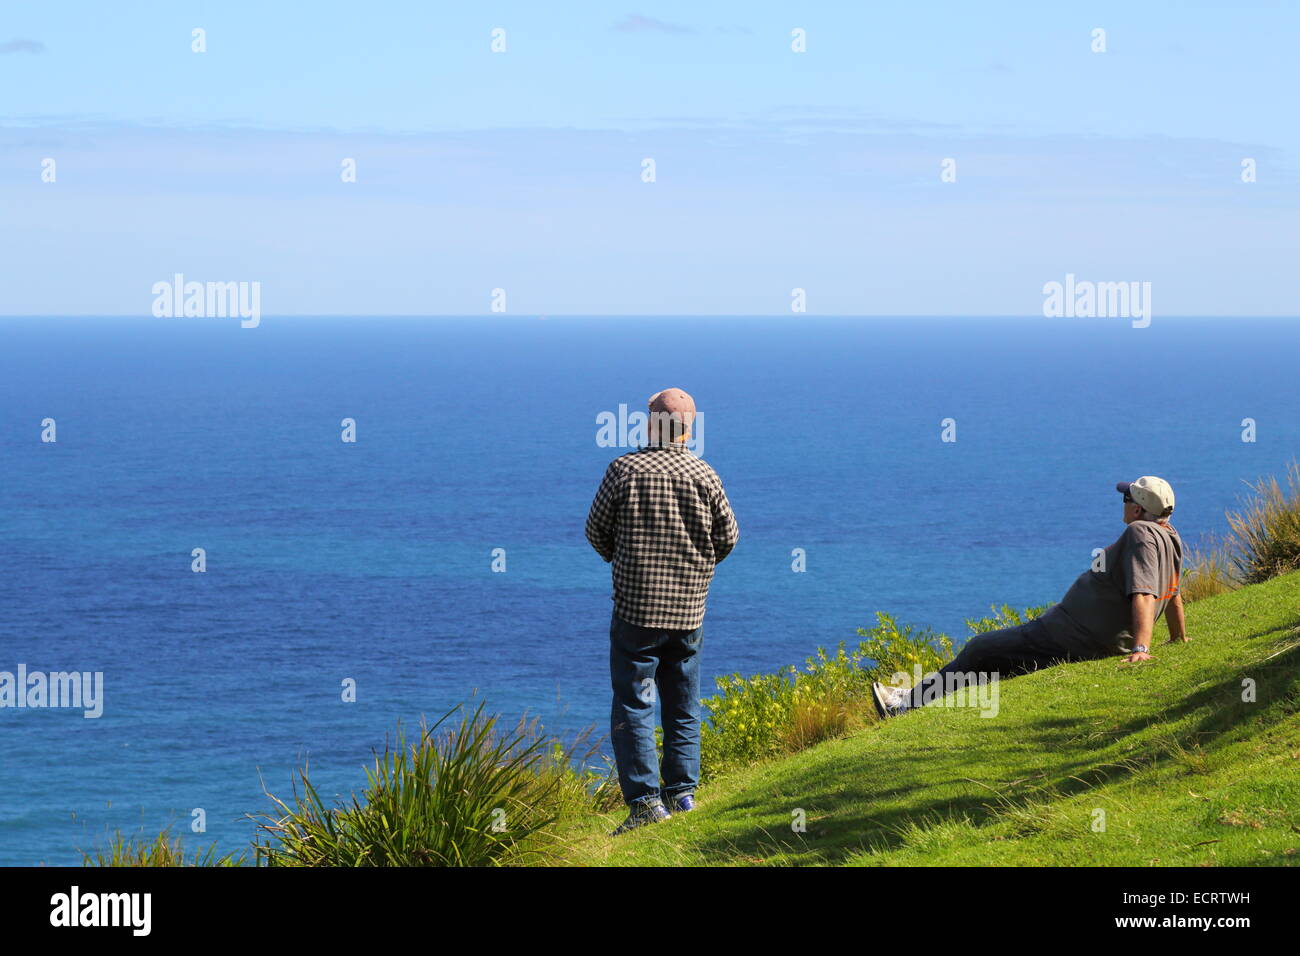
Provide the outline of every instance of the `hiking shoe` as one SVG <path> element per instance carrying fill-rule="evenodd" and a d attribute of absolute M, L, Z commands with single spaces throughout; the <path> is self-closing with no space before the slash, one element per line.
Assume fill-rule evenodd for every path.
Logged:
<path fill-rule="evenodd" d="M 671 813 L 682 813 L 692 811 L 695 807 L 694 797 L 692 793 L 685 793 L 670 798 L 669 805 L 671 809 Z"/>
<path fill-rule="evenodd" d="M 660 799 L 652 801 L 640 801 L 632 807 L 628 818 L 609 835 L 617 836 L 639 827 L 668 820 L 671 815 Z"/>
<path fill-rule="evenodd" d="M 893 687 L 875 681 L 872 686 L 872 693 L 873 701 L 879 717 L 883 719 L 900 715 L 911 708 L 911 689 Z"/>

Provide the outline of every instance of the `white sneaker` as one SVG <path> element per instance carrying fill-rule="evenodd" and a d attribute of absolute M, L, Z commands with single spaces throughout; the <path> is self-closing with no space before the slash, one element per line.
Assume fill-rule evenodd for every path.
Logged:
<path fill-rule="evenodd" d="M 897 716 L 911 709 L 911 689 L 890 686 L 875 681 L 872 686 L 872 696 L 878 714 L 881 719 Z"/>

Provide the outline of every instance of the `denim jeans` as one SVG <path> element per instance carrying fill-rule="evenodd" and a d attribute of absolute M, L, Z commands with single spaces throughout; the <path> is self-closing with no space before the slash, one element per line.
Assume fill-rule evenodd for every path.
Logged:
<path fill-rule="evenodd" d="M 610 664 L 613 699 L 611 717 L 611 738 L 623 797 L 629 804 L 661 797 L 669 798 L 694 792 L 698 782 L 700 763 L 700 735 L 699 652 L 703 637 L 703 625 L 691 631 L 634 626 L 613 615 L 610 628 Z M 663 728 L 663 757 L 660 765 L 654 736 L 656 699 L 660 703 Z"/>

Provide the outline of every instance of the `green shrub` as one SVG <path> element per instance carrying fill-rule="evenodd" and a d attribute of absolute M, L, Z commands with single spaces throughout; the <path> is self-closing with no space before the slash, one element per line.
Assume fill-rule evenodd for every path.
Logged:
<path fill-rule="evenodd" d="M 716 683 L 719 693 L 703 701 L 705 718 L 701 723 L 701 752 L 702 778 L 707 779 L 735 766 L 779 752 L 778 742 L 788 723 L 794 708 L 798 669 L 792 666 L 777 673 L 743 678 L 737 674 L 717 678 Z"/>
<path fill-rule="evenodd" d="M 953 658 L 953 647 L 950 638 L 927 628 L 918 630 L 909 624 L 900 628 L 894 617 L 877 611 L 877 625 L 870 629 L 859 628 L 857 633 L 865 638 L 858 647 L 861 656 L 872 660 L 871 676 L 867 683 L 868 691 L 871 681 L 878 680 L 886 682 L 896 673 L 913 674 L 918 666 L 923 674 L 936 671 Z"/>
<path fill-rule="evenodd" d="M 972 636 L 1023 624 L 1038 617 L 1052 605 L 1048 604 L 1029 608 L 1019 612 L 1007 605 L 999 606 L 991 605 L 992 615 L 978 619 L 967 619 L 966 624 Z"/>
<path fill-rule="evenodd" d="M 831 737 L 843 735 L 864 722 L 873 711 L 869 688 L 874 680 L 887 680 L 899 669 L 911 674 L 916 664 L 925 672 L 938 669 L 952 656 L 951 642 L 943 635 L 909 626 L 900 627 L 892 616 L 881 613 L 874 628 L 857 630 L 864 639 L 850 652 L 842 641 L 832 656 L 820 647 L 802 671 L 792 666 L 776 673 L 744 678 L 737 674 L 717 678 L 718 694 L 704 701 L 706 716 L 701 729 L 702 775 L 705 779 L 765 757 L 796 751 Z"/>

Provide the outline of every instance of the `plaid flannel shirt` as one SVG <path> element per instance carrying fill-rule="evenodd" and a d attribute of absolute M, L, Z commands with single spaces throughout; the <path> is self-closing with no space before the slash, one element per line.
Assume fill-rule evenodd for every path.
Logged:
<path fill-rule="evenodd" d="M 616 616 L 633 625 L 690 631 L 701 625 L 714 568 L 732 551 L 738 539 L 738 526 L 719 477 L 714 469 L 679 442 L 664 446 L 647 446 L 612 461 L 596 494 L 586 524 L 586 538 L 605 561 L 612 563 L 613 597 Z"/>

